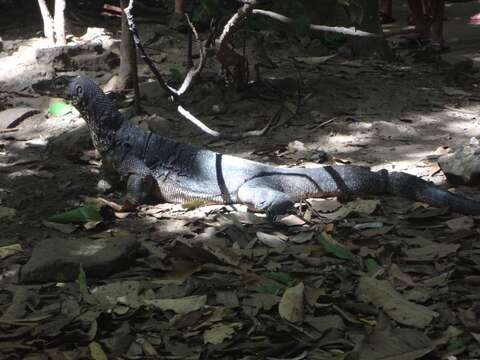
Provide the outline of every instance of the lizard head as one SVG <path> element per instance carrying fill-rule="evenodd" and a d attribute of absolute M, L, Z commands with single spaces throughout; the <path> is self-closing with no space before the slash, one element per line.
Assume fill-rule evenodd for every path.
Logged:
<path fill-rule="evenodd" d="M 32 85 L 33 90 L 39 94 L 54 97 L 58 97 L 66 99 L 71 101 L 75 104 L 80 103 L 84 94 L 84 87 L 83 80 L 81 76 L 71 76 L 63 75 L 61 76 L 57 76 L 50 80 L 43 80 L 36 83 Z"/>

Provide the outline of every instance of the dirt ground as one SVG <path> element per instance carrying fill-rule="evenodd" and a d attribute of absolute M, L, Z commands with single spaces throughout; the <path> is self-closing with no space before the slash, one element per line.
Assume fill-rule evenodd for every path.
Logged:
<path fill-rule="evenodd" d="M 51 99 L 36 96 L 27 83 L 51 74 L 32 54 L 42 46 L 42 40 L 29 39 L 36 29 L 35 25 L 21 41 L 16 28 L 4 32 L 0 68 L 11 67 L 11 73 L 0 72 L 0 110 L 23 109 L 39 111 L 14 126 L 0 122 L 0 358 L 10 359 L 153 358 L 184 359 L 343 359 L 355 352 L 359 359 L 480 359 L 480 276 L 479 217 L 462 216 L 394 197 L 366 197 L 341 204 L 334 199 L 307 202 L 298 208 L 305 220 L 290 215 L 279 228 L 268 223 L 263 215 L 247 213 L 243 207 L 158 205 L 143 206 L 138 213 L 121 212 L 102 198 L 121 204 L 123 193 L 99 194 L 100 161 L 92 149 L 84 125 L 74 111 L 58 117 L 45 117 Z M 411 173 L 449 188 L 437 164 L 438 156 L 480 137 L 480 76 L 478 72 L 480 28 L 468 24 L 468 17 L 479 11 L 477 2 L 447 4 L 446 39 L 452 51 L 440 56 L 418 51 L 397 52 L 395 62 L 347 59 L 339 55 L 326 59 L 334 52 L 317 36 L 298 37 L 265 30 L 246 39 L 251 70 L 258 63 L 275 62 L 276 70 L 261 69 L 264 83 L 241 91 L 225 86 L 213 56 L 185 101 L 191 111 L 211 127 L 229 134 L 261 128 L 276 114 L 279 120 L 268 134 L 237 141 L 215 140 L 185 121 L 165 99 L 143 63 L 140 68 L 143 115 L 133 116 L 131 94 L 118 96 L 117 103 L 124 113 L 143 127 L 169 137 L 233 155 L 284 166 L 316 166 L 324 162 L 350 163 Z M 46 240 L 66 241 L 125 238 L 136 239 L 141 249 L 112 274 L 76 270 L 75 282 L 48 281 L 32 285 L 19 282 L 22 267 L 32 258 L 32 248 Z M 140 25 L 142 36 L 163 74 L 174 81 L 185 71 L 187 38 L 168 29 L 164 23 Z M 106 57 L 89 63 L 85 72 L 104 84 L 117 69 L 114 59 L 118 48 L 102 39 Z M 49 217 L 91 202 L 100 209 L 102 221 L 58 224 Z M 479 188 L 459 187 L 454 189 L 480 201 Z M 407 19 L 407 9 L 399 4 L 394 11 L 397 19 Z M 473 60 L 473 67 L 454 66 L 465 57 Z M 22 71 L 12 66 L 22 58 Z M 69 71 L 65 62 L 55 65 Z M 392 28 L 402 28 L 402 20 Z M 86 60 L 75 55 L 81 65 Z"/>

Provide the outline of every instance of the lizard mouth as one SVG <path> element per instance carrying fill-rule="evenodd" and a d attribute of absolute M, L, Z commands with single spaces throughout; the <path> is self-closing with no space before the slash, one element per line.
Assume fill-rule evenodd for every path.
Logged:
<path fill-rule="evenodd" d="M 49 96 L 63 97 L 64 93 L 64 89 L 59 88 L 55 85 L 54 80 L 42 80 L 32 85 L 32 88 L 37 94 Z"/>
<path fill-rule="evenodd" d="M 56 95 L 54 91 L 53 90 L 52 84 L 52 80 L 42 80 L 38 82 L 33 84 L 32 85 L 32 89 L 37 93 L 41 95 L 48 95 L 46 96 Z"/>
<path fill-rule="evenodd" d="M 52 79 L 42 80 L 32 84 L 32 88 L 37 94 L 53 97 L 67 98 L 66 90 L 68 85 L 67 81 L 61 77 L 56 77 Z"/>

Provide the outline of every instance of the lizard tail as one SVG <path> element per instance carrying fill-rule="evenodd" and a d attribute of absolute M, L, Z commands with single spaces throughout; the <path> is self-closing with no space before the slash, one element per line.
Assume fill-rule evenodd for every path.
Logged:
<path fill-rule="evenodd" d="M 463 196 L 446 191 L 439 188 L 433 184 L 415 176 L 401 172 L 393 172 L 388 174 L 388 187 L 387 192 L 390 194 L 411 199 L 411 200 L 424 202 L 436 207 L 446 207 L 452 211 L 468 215 L 480 215 L 480 202 L 469 199 Z"/>

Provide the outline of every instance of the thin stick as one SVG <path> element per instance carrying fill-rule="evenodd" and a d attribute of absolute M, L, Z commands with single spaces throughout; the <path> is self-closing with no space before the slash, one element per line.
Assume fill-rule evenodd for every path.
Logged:
<path fill-rule="evenodd" d="M 15 132 L 19 130 L 18 128 L 8 128 L 4 129 L 0 129 L 0 134 L 11 133 L 11 132 Z"/>
<path fill-rule="evenodd" d="M 194 124 L 198 127 L 203 131 L 208 134 L 215 137 L 220 137 L 221 134 L 217 131 L 211 129 L 206 125 L 203 123 L 193 115 L 187 110 L 180 105 L 177 106 L 177 111 L 183 116 Z"/>
<path fill-rule="evenodd" d="M 165 92 L 174 99 L 177 99 L 178 95 L 174 89 L 167 85 L 162 76 L 158 70 L 148 56 L 145 51 L 141 43 L 137 28 L 133 20 L 133 15 L 132 17 L 131 11 L 133 7 L 134 0 L 129 0 L 129 4 L 127 8 L 124 9 L 129 29 L 132 34 L 133 39 L 136 45 L 140 52 L 140 55 L 157 79 Z"/>
<path fill-rule="evenodd" d="M 334 117 L 321 123 L 317 126 L 316 127 L 316 128 L 320 128 L 325 126 L 331 123 L 336 120 L 336 117 Z"/>
<path fill-rule="evenodd" d="M 185 14 L 186 20 L 190 27 L 191 32 L 196 40 L 200 57 L 197 67 L 192 67 L 187 74 L 184 81 L 180 87 L 177 91 L 177 95 L 181 96 L 183 94 L 187 91 L 193 81 L 201 72 L 206 62 L 206 58 L 205 49 L 200 40 L 196 29 L 187 14 Z"/>
<path fill-rule="evenodd" d="M 366 37 L 384 37 L 384 34 L 378 33 L 372 33 L 359 30 L 355 28 L 337 27 L 327 26 L 321 25 L 309 24 L 309 29 L 317 31 L 332 32 L 347 35 Z M 290 24 L 294 22 L 292 18 L 270 11 L 263 10 L 259 9 L 253 9 L 251 14 L 261 15 L 269 17 L 278 21 Z"/>

